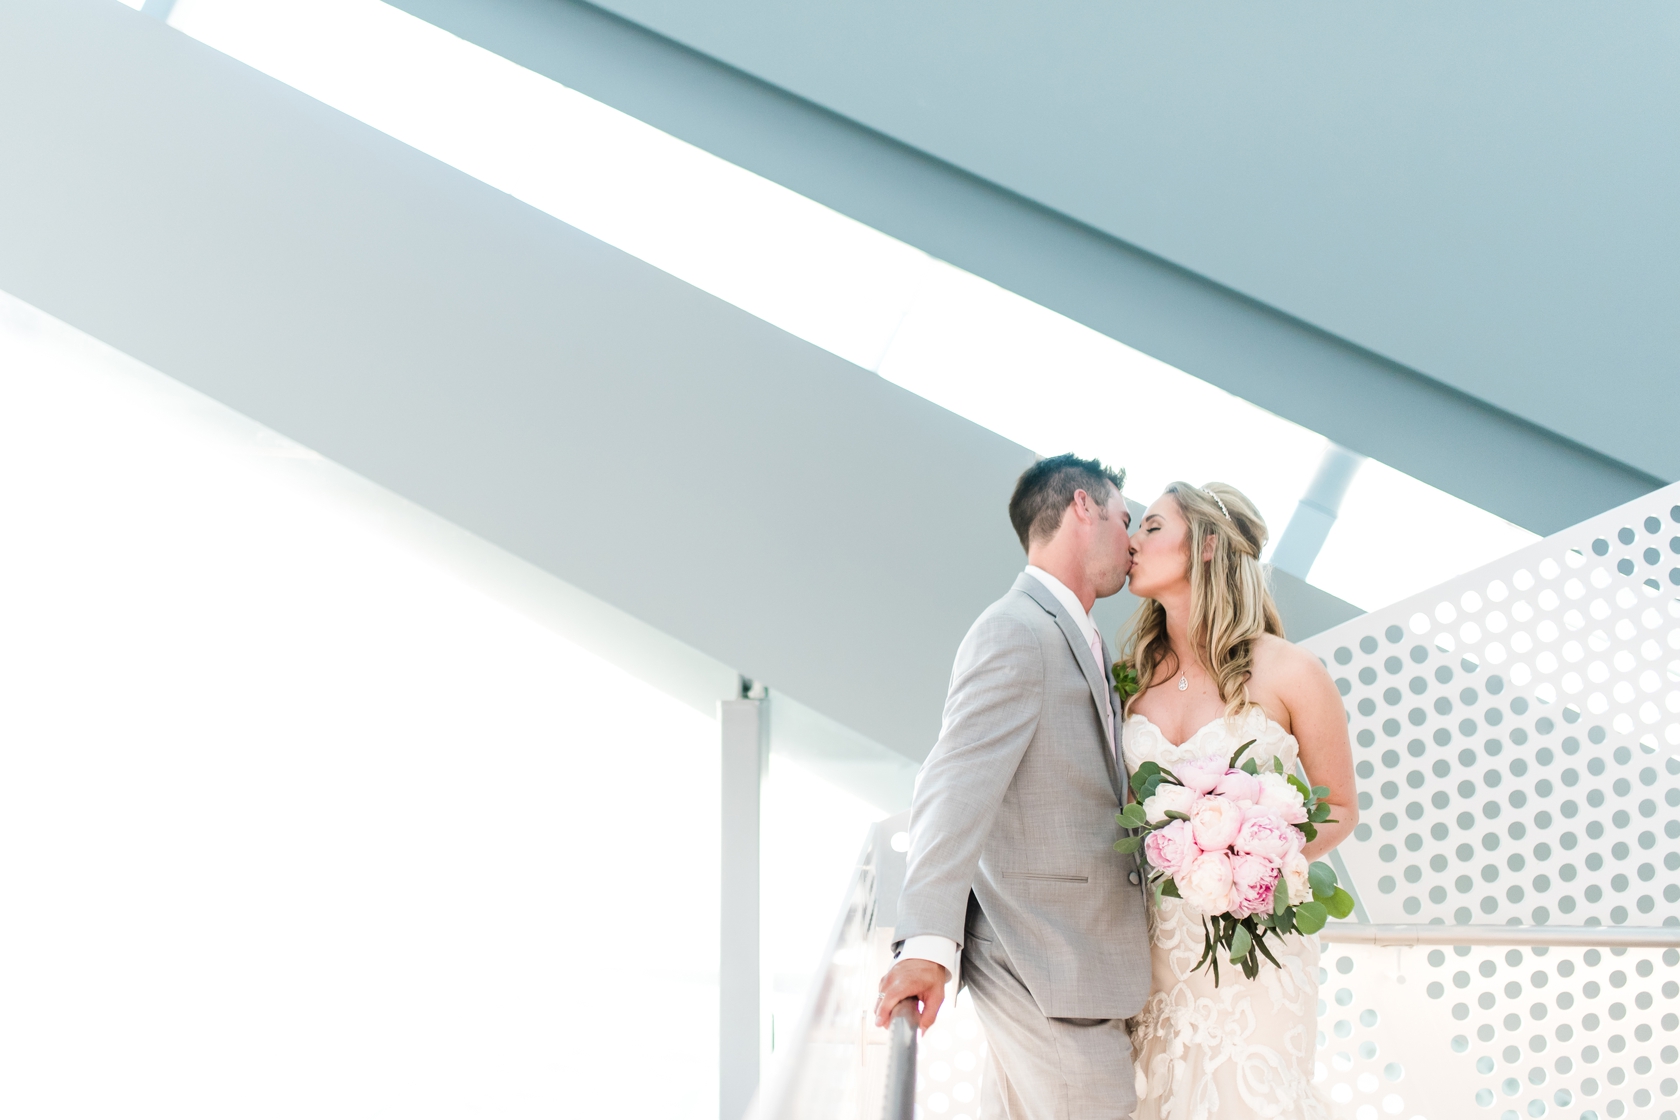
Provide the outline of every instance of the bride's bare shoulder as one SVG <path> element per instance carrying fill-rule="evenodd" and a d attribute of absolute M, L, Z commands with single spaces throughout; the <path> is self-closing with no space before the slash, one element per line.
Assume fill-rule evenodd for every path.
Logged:
<path fill-rule="evenodd" d="M 1329 674 L 1320 660 L 1304 648 L 1276 635 L 1264 634 L 1256 638 L 1253 653 L 1255 677 L 1269 680 L 1282 691 L 1293 685 L 1313 686 L 1330 681 Z"/>

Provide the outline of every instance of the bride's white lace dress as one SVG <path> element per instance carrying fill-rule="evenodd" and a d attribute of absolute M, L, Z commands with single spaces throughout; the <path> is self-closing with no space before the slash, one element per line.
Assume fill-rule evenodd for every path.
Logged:
<path fill-rule="evenodd" d="M 1263 960 L 1257 980 L 1246 980 L 1238 967 L 1222 965 L 1218 987 L 1208 970 L 1193 971 L 1205 945 L 1200 915 L 1170 897 L 1150 915 L 1153 982 L 1150 999 L 1131 1025 L 1139 1081 L 1136 1120 L 1234 1120 L 1255 1117 L 1289 1120 L 1322 1120 L 1335 1114 L 1327 1098 L 1312 1084 L 1317 1036 L 1319 946 L 1317 937 L 1294 936 L 1266 941 L 1282 968 Z M 1128 773 L 1147 760 L 1170 768 L 1189 759 L 1213 755 L 1227 757 L 1246 740 L 1257 740 L 1245 755 L 1267 765 L 1276 756 L 1293 772 L 1299 747 L 1294 737 L 1256 707 L 1234 721 L 1215 720 L 1176 746 L 1145 716 L 1133 714 L 1124 723 L 1123 752 Z"/>

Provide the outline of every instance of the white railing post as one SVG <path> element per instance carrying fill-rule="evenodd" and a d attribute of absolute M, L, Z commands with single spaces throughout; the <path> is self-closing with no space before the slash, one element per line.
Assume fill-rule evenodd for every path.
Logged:
<path fill-rule="evenodd" d="M 719 702 L 721 749 L 721 844 L 719 1010 L 719 1120 L 741 1120 L 759 1084 L 761 1052 L 760 853 L 760 799 L 768 752 L 768 710 L 761 690 L 743 680 L 742 698 Z"/>

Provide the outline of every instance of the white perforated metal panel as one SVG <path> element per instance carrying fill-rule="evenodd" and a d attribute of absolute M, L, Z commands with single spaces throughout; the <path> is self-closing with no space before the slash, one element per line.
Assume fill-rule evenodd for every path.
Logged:
<path fill-rule="evenodd" d="M 1331 944 L 1324 953 L 1318 1076 L 1334 1100 L 1347 1103 L 1359 1120 L 1373 1120 L 1382 1115 L 1448 1120 L 1485 1111 L 1492 1117 L 1655 1117 L 1675 1109 L 1677 1088 L 1676 1011 L 1680 1009 L 1680 951 L 1651 949 L 1501 948 L 1470 946 L 1403 949 Z"/>
<path fill-rule="evenodd" d="M 1680 484 L 1574 527 L 1441 587 L 1330 630 L 1304 643 L 1326 662 L 1346 698 L 1359 778 L 1362 824 L 1340 851 L 1370 921 L 1389 923 L 1676 926 L 1680 923 L 1680 645 Z M 1386 995 L 1368 1001 L 1377 1025 L 1357 1038 L 1359 1019 L 1328 1014 L 1325 1076 L 1378 1116 L 1384 1109 L 1383 1069 L 1361 1066 L 1360 1046 L 1381 1052 L 1412 1048 L 1446 1097 L 1418 1114 L 1437 1120 L 1489 1110 L 1490 1116 L 1644 1117 L 1675 1120 L 1678 953 L 1660 950 L 1455 948 L 1406 950 L 1334 946 L 1325 959 L 1348 962 L 1350 1007 L 1388 971 Z M 1370 1094 L 1359 1089 L 1359 1077 L 1378 1079 Z M 1415 1115 L 1405 1102 L 1390 1114 Z"/>

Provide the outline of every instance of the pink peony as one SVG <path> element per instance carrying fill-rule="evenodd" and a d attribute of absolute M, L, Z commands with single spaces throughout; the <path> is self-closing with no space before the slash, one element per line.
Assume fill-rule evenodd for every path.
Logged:
<path fill-rule="evenodd" d="M 1190 760 L 1171 768 L 1173 773 L 1182 784 L 1198 794 L 1206 794 L 1212 792 L 1227 773 L 1228 768 L 1224 761 L 1212 756 Z"/>
<path fill-rule="evenodd" d="M 1152 823 L 1167 819 L 1166 812 L 1172 811 L 1188 814 L 1198 796 L 1195 791 L 1163 781 L 1156 788 L 1155 793 L 1143 802 L 1142 807 L 1148 820 Z"/>
<path fill-rule="evenodd" d="M 1263 789 L 1258 804 L 1276 810 L 1288 824 L 1303 824 L 1307 819 L 1304 800 L 1299 792 L 1282 775 L 1274 773 L 1262 773 L 1259 778 Z"/>
<path fill-rule="evenodd" d="M 1258 805 L 1245 807 L 1243 824 L 1232 845 L 1237 852 L 1261 856 L 1279 863 L 1287 854 L 1300 851 L 1304 843 L 1304 835 L 1292 825 L 1288 824 L 1276 810 Z"/>
<path fill-rule="evenodd" d="M 1176 876 L 1203 852 L 1195 842 L 1191 828 L 1187 821 L 1175 820 L 1166 826 L 1150 833 L 1144 844 L 1144 851 L 1151 865 L 1171 876 Z"/>
<path fill-rule="evenodd" d="M 1299 852 L 1293 852 L 1282 860 L 1282 876 L 1288 891 L 1288 900 L 1291 905 L 1298 905 L 1311 899 L 1311 893 L 1309 877 L 1309 861 Z"/>
<path fill-rule="evenodd" d="M 1276 884 L 1280 876 L 1280 868 L 1277 862 L 1260 855 L 1245 854 L 1236 856 L 1231 862 L 1232 884 L 1230 891 L 1230 913 L 1239 918 L 1271 911 Z"/>
<path fill-rule="evenodd" d="M 1197 799 L 1190 812 L 1190 820 L 1197 845 L 1205 851 L 1221 851 L 1229 847 L 1240 831 L 1243 821 L 1243 808 L 1235 802 L 1218 796 L 1210 796 Z"/>
<path fill-rule="evenodd" d="M 1262 786 L 1258 778 L 1241 770 L 1231 769 L 1224 775 L 1212 791 L 1216 794 L 1246 804 L 1253 804 L 1259 802 L 1262 792 Z"/>
<path fill-rule="evenodd" d="M 1226 912 L 1229 904 L 1233 875 L 1230 857 L 1221 851 L 1204 852 L 1190 862 L 1182 872 L 1173 878 L 1181 897 L 1188 906 L 1205 914 L 1215 915 Z"/>

